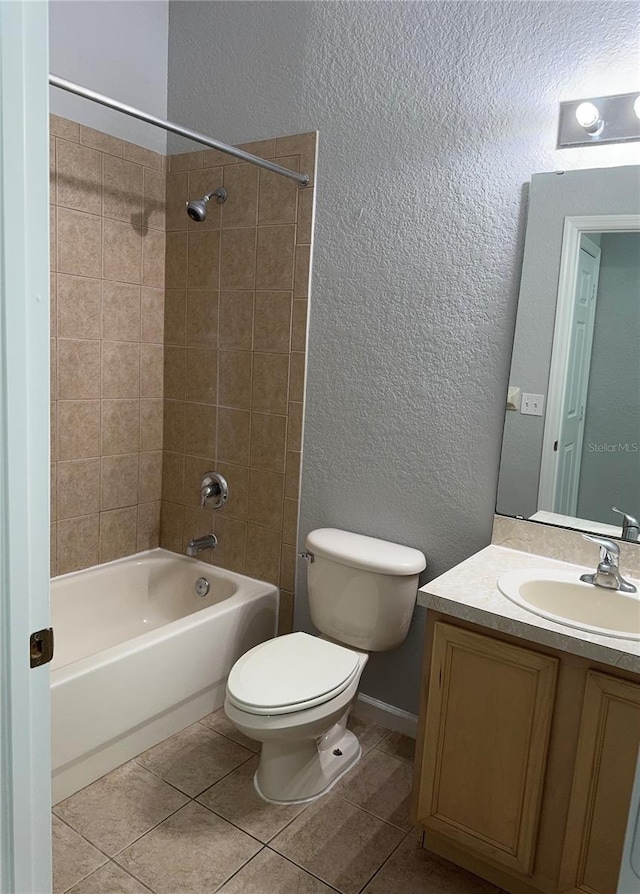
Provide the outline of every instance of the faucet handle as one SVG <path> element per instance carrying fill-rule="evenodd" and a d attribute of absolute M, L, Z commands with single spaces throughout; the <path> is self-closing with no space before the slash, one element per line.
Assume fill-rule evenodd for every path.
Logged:
<path fill-rule="evenodd" d="M 603 536 L 587 534 L 582 535 L 584 539 L 593 543 L 599 546 L 601 551 L 600 556 L 600 561 L 610 565 L 616 565 L 620 554 L 620 547 L 616 542 Z"/>
<path fill-rule="evenodd" d="M 228 499 L 229 491 L 228 485 L 226 479 L 219 473 L 212 471 L 205 473 L 201 481 L 200 498 L 200 505 L 201 509 L 207 508 L 212 509 L 220 509 Z"/>

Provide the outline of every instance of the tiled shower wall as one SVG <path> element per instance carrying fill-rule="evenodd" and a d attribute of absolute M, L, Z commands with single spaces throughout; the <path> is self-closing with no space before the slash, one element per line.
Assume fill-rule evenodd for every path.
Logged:
<path fill-rule="evenodd" d="M 73 571 L 158 545 L 161 492 L 165 235 L 165 159 L 159 154 L 51 115 L 51 306 L 52 460 L 51 553 L 53 574 Z"/>
<path fill-rule="evenodd" d="M 281 586 L 281 630 L 290 629 L 293 606 L 303 407 L 307 308 L 314 187 L 300 189 L 296 183 L 209 149 L 170 157 L 167 179 L 167 253 L 165 307 L 165 390 L 161 544 L 182 553 L 189 539 L 213 531 L 219 540 L 215 551 L 202 557 L 213 563 Z M 314 176 L 316 133 L 246 144 L 243 149 Z M 199 510 L 200 477 L 208 470 L 219 470 L 228 480 L 231 495 L 223 510 Z M 210 201 L 205 223 L 189 221 L 184 203 L 224 184 L 229 197 L 222 206 Z"/>

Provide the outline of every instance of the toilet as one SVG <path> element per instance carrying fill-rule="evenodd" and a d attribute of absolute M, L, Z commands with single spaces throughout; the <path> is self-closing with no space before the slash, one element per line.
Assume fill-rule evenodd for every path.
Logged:
<path fill-rule="evenodd" d="M 415 605 L 419 573 L 427 566 L 424 555 L 418 550 L 371 537 L 332 528 L 311 531 L 306 539 L 308 591 L 311 620 L 322 636 L 296 632 L 278 637 L 252 648 L 235 663 L 228 678 L 224 708 L 228 718 L 240 732 L 262 743 L 260 762 L 254 778 L 255 789 L 264 800 L 274 803 L 301 803 L 311 801 L 327 792 L 358 760 L 362 752 L 356 736 L 345 726 L 369 652 L 393 649 L 405 640 Z"/>

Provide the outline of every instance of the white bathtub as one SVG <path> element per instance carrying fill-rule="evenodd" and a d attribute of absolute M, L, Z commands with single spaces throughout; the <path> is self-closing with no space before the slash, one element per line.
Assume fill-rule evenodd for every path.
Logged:
<path fill-rule="evenodd" d="M 274 586 L 160 549 L 144 553 L 51 580 L 51 608 L 55 645 L 51 674 L 53 804 L 63 799 L 149 747 L 222 706 L 227 676 L 235 660 L 251 647 L 276 635 L 279 591 Z M 212 588 L 206 597 L 196 595 L 194 585 L 199 576 L 207 578 Z"/>

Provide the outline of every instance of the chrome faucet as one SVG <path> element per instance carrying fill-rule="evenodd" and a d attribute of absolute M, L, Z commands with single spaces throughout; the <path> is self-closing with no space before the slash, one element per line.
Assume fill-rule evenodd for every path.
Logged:
<path fill-rule="evenodd" d="M 192 539 L 188 542 L 186 551 L 188 556 L 193 557 L 197 555 L 198 553 L 207 549 L 214 548 L 217 544 L 217 538 L 212 532 L 211 534 L 205 535 L 199 538 Z"/>
<path fill-rule="evenodd" d="M 633 542 L 637 542 L 640 536 L 640 524 L 636 518 L 625 512 L 614 507 L 612 507 L 612 511 L 621 514 L 623 517 L 621 538 L 625 540 Z"/>
<path fill-rule="evenodd" d="M 600 559 L 596 571 L 591 574 L 584 574 L 580 576 L 580 580 L 595 586 L 630 593 L 636 593 L 636 587 L 622 578 L 618 568 L 620 552 L 618 544 L 607 538 L 583 533 L 583 538 L 600 546 Z"/>

